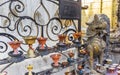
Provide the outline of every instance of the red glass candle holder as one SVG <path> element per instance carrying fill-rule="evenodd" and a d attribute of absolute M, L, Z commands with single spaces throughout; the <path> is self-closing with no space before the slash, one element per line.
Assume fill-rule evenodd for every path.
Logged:
<path fill-rule="evenodd" d="M 36 39 L 38 40 L 38 41 L 40 45 L 40 49 L 44 49 L 45 47 L 46 42 L 47 38 L 41 37 Z"/>
<path fill-rule="evenodd" d="M 77 32 L 73 34 L 73 35 L 76 41 L 80 36 L 81 38 L 81 32 Z"/>
<path fill-rule="evenodd" d="M 66 37 L 66 35 L 64 34 L 60 34 L 62 35 L 58 35 L 59 41 L 60 43 L 64 43 L 64 41 Z"/>
<path fill-rule="evenodd" d="M 18 50 L 16 49 L 21 46 L 19 45 L 23 42 L 22 41 L 14 40 L 16 41 L 8 42 L 8 43 L 13 49 L 13 54 L 19 54 Z"/>
<path fill-rule="evenodd" d="M 51 57 L 54 63 L 53 66 L 57 67 L 58 65 L 59 67 L 59 63 L 58 62 L 61 56 L 61 54 L 53 54 L 49 57 Z"/>

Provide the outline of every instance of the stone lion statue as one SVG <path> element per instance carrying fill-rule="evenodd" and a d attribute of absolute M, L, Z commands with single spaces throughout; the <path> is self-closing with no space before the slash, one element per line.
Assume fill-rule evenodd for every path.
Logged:
<path fill-rule="evenodd" d="M 108 35 L 110 27 L 109 29 L 109 19 L 106 15 L 102 14 L 96 14 L 91 17 L 89 19 L 86 23 L 88 25 L 86 34 L 87 38 L 87 42 L 86 40 L 87 45 L 86 48 L 89 54 L 89 58 L 90 68 L 92 71 L 94 68 L 94 60 L 97 59 L 98 59 L 98 63 L 101 64 L 102 64 L 103 60 L 103 56 L 105 51 L 107 48 L 109 40 L 107 39 L 109 39 L 109 35 Z"/>

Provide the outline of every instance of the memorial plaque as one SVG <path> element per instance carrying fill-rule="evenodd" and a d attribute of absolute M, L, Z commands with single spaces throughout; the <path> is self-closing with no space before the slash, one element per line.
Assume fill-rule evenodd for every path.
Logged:
<path fill-rule="evenodd" d="M 80 19 L 80 10 L 81 12 L 80 8 L 81 10 L 80 4 L 81 3 L 77 1 L 67 0 L 60 0 L 59 3 L 59 15 L 61 19 Z"/>

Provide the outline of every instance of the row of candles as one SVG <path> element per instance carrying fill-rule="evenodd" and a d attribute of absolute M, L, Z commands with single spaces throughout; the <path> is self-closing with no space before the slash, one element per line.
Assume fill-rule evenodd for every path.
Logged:
<path fill-rule="evenodd" d="M 29 47 L 29 48 L 27 52 L 28 53 L 28 57 L 35 57 L 36 56 L 34 52 L 34 49 L 32 48 L 32 44 L 35 43 L 36 38 L 41 46 L 41 48 L 44 48 L 44 46 L 46 42 L 47 38 L 42 38 L 44 37 L 37 38 L 34 36 L 30 36 L 28 37 L 24 37 L 24 39 L 27 45 L 28 43 Z M 12 53 L 13 51 L 13 55 L 17 55 L 21 52 L 17 50 L 18 48 L 18 46 L 19 48 L 21 43 L 22 45 L 22 41 L 15 40 L 11 42 L 8 42 L 8 43 L 13 49 Z"/>
<path fill-rule="evenodd" d="M 120 65 L 118 64 L 111 64 L 113 65 L 109 66 L 108 70 L 108 74 L 119 75 L 120 75 Z"/>
<path fill-rule="evenodd" d="M 96 64 L 96 70 L 98 71 L 103 69 L 104 70 L 106 69 L 106 74 L 104 75 L 120 75 L 120 65 L 118 64 L 113 63 L 112 65 L 112 60 L 110 59 L 106 59 L 106 64 L 105 62 L 104 67 L 105 69 L 102 68 L 102 65 L 100 64 Z"/>
<path fill-rule="evenodd" d="M 48 38 L 42 37 L 37 38 L 36 36 L 27 36 L 29 37 L 24 37 L 25 43 L 28 44 L 29 48 L 27 52 L 28 57 L 32 58 L 30 57 L 36 57 L 35 51 L 32 47 L 32 44 L 35 43 L 36 38 L 39 44 L 39 50 L 40 50 L 44 51 L 46 47 L 46 43 L 47 39 Z M 72 62 L 74 62 L 73 56 L 74 58 L 74 54 L 71 50 L 68 54 L 69 58 L 68 57 L 66 62 L 59 63 L 59 59 L 60 59 L 62 54 L 58 53 L 55 53 L 50 56 L 51 57 L 53 61 L 52 66 L 56 68 L 56 67 L 60 67 L 60 66 L 64 67 L 71 63 Z M 12 58 L 14 55 L 14 57 L 21 56 L 22 56 L 23 52 L 22 54 L 22 51 L 18 51 L 17 49 L 19 48 L 22 43 L 22 41 L 17 40 L 13 40 L 15 41 L 9 42 L 7 43 L 13 48 L 13 52 L 12 50 L 9 55 L 11 56 Z M 66 35 L 64 34 L 60 34 L 62 35 L 58 35 L 59 40 L 59 44 L 58 42 L 57 45 L 62 47 L 65 46 L 66 46 L 65 39 L 66 41 Z M 74 37 L 73 43 L 80 44 L 79 37 L 81 37 L 81 32 L 75 32 L 77 33 L 73 33 L 73 37 Z M 84 50 L 80 50 L 80 53 L 84 54 L 87 52 Z M 78 69 L 81 70 L 81 66 L 78 66 Z M 10 55 L 12 54 L 13 55 L 12 56 Z M 29 67 L 31 67 L 30 65 Z M 68 73 L 67 75 L 69 75 Z"/>
<path fill-rule="evenodd" d="M 29 58 L 30 57 L 36 57 L 35 52 L 36 51 L 32 48 L 32 44 L 35 43 L 36 38 L 39 43 L 39 50 L 44 50 L 46 48 L 46 44 L 47 38 L 41 37 L 37 38 L 36 36 L 27 36 L 29 37 L 24 37 L 24 39 L 27 45 L 28 43 L 29 47 L 29 48 L 27 52 Z M 8 42 L 8 43 L 13 49 L 12 54 L 15 55 L 19 55 L 20 51 L 16 50 L 18 49 L 19 46 L 20 48 L 20 45 L 22 42 L 23 41 L 15 40 L 11 42 Z M 59 41 L 58 45 L 62 47 L 63 46 L 67 43 L 65 43 L 66 35 L 64 34 L 60 34 L 62 35 L 58 35 Z M 75 42 L 79 42 L 78 38 L 82 35 L 81 34 L 80 32 L 77 32 L 73 34 L 75 41 Z"/>
<path fill-rule="evenodd" d="M 33 65 L 29 64 L 27 67 L 28 72 L 25 73 L 25 75 L 36 75 L 35 71 L 34 73 L 33 70 Z M 67 71 L 63 74 L 68 75 L 73 75 L 72 72 L 69 71 L 71 70 Z M 7 75 L 9 73 L 5 71 L 1 73 L 0 74 L 1 75 Z M 83 68 L 79 66 L 78 70 L 79 69 L 81 69 Z"/>
<path fill-rule="evenodd" d="M 19 51 L 17 49 L 20 46 L 21 41 L 14 41 L 14 42 L 9 42 L 10 46 L 13 48 L 14 51 L 12 51 L 14 55 L 19 55 Z M 55 53 L 55 54 L 53 54 L 50 56 L 53 60 L 54 61 L 54 66 L 58 66 L 58 61 L 60 59 L 61 55 L 60 53 Z M 68 59 L 69 62 L 72 62 L 73 60 L 71 60 L 74 57 L 74 53 L 71 51 L 68 54 L 70 58 Z M 28 50 L 34 51 L 33 48 L 31 47 L 31 44 L 30 45 L 29 47 L 31 48 Z M 62 63 L 65 65 L 65 62 Z M 42 47 L 42 49 L 45 47 Z M 41 39 L 41 38 L 40 38 Z M 43 39 L 43 38 L 42 39 Z M 30 42 L 31 43 L 31 42 Z"/>
<path fill-rule="evenodd" d="M 53 61 L 52 66 L 57 69 L 57 68 L 62 67 L 67 67 L 69 63 L 70 65 L 71 61 L 70 59 L 73 59 L 74 58 L 74 54 L 71 50 L 68 54 L 70 58 L 69 60 L 70 61 L 63 61 L 61 64 L 59 61 L 61 57 L 61 54 L 60 53 L 56 53 L 49 56 L 51 57 Z M 25 73 L 25 75 L 36 75 L 36 73 L 32 71 L 33 69 L 33 65 L 29 64 L 27 67 L 28 72 Z M 0 75 L 7 75 L 7 72 L 5 70 L 2 74 L 1 72 Z M 65 72 L 65 75 L 70 75 L 70 72 L 66 71 L 68 72 Z M 73 61 L 74 60 L 72 60 L 72 61 Z"/>
<path fill-rule="evenodd" d="M 70 60 L 68 61 L 63 61 L 61 64 L 59 61 L 60 57 L 61 59 L 61 54 L 57 53 L 58 54 L 53 54 L 49 56 L 51 57 L 53 61 L 52 66 L 56 69 L 62 65 L 64 65 L 61 67 L 65 67 L 66 65 L 66 68 L 68 64 L 72 63 L 74 61 L 71 62 Z M 28 72 L 26 73 L 33 73 L 33 74 L 31 75 L 35 75 L 34 74 L 34 72 L 32 72 L 33 66 L 33 64 L 32 66 L 31 64 L 27 66 Z M 72 73 L 70 70 L 70 68 L 69 66 L 66 72 L 63 74 L 68 75 L 75 75 L 73 74 Z M 74 53 L 70 51 L 68 54 L 71 60 L 72 59 L 74 59 L 74 55 L 76 55 Z M 82 65 L 78 65 L 77 69 L 80 71 L 83 69 Z M 26 74 L 25 73 L 25 75 L 26 75 Z"/>

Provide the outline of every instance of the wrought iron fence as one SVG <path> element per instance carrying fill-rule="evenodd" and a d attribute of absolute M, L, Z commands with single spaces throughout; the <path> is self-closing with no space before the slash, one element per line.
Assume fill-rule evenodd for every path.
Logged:
<path fill-rule="evenodd" d="M 53 9 L 49 6 L 48 8 L 45 4 L 45 0 L 41 0 L 38 6 L 31 10 L 35 10 L 30 12 L 33 12 L 33 16 L 28 16 L 23 14 L 23 13 L 26 9 L 26 4 L 25 6 L 24 0 L 7 0 L 9 1 L 5 1 L 2 3 L 0 5 L 1 8 L 7 4 L 8 5 L 9 5 L 7 9 L 9 10 L 7 14 L 4 15 L 3 13 L 0 14 L 1 22 L 0 28 L 2 31 L 0 33 L 0 37 L 4 39 L 4 38 L 8 38 L 10 42 L 16 39 L 18 40 L 22 40 L 23 37 L 28 36 L 35 36 L 39 37 L 41 36 L 49 38 L 52 41 L 56 41 L 58 40 L 57 35 L 63 33 L 68 35 L 70 37 L 67 39 L 72 40 L 73 38 L 71 34 L 77 31 L 77 26 L 74 20 L 62 20 L 60 19 L 58 13 L 59 15 L 59 1 L 57 0 L 46 0 L 49 4 L 50 3 L 54 4 L 57 9 L 56 8 L 55 12 L 51 18 L 51 13 L 47 10 L 49 9 Z M 7 45 L 8 40 L 1 40 L 0 49 L 0 53 L 5 53 L 8 49 L 8 43 Z M 21 46 L 21 49 L 25 51 L 23 47 L 25 45 L 24 41 Z M 47 17 L 46 22 L 44 22 L 43 16 Z M 41 13 L 44 11 L 45 15 Z M 70 24 L 72 25 L 69 25 Z"/>

